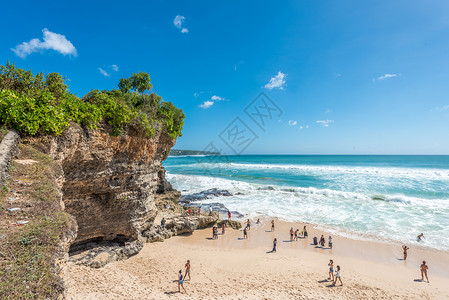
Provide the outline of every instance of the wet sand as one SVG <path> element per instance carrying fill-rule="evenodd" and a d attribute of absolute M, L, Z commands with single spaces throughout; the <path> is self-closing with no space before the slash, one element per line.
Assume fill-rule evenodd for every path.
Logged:
<path fill-rule="evenodd" d="M 401 245 L 385 243 L 361 241 L 333 235 L 333 249 L 321 249 L 311 245 L 313 237 L 324 235 L 327 241 L 329 234 L 307 225 L 309 238 L 290 242 L 289 229 L 293 227 L 302 230 L 304 224 L 276 221 L 275 231 L 271 233 L 269 221 L 265 220 L 261 225 L 254 225 L 248 233 L 249 239 L 243 240 L 242 231 L 227 229 L 225 235 L 220 235 L 218 240 L 211 240 L 212 229 L 199 230 L 188 236 L 177 236 L 160 243 L 147 244 L 139 254 L 125 261 L 112 263 L 100 269 L 94 269 L 69 263 L 64 271 L 64 277 L 68 290 L 67 299 L 271 299 L 449 299 L 449 254 L 445 252 L 410 246 L 409 255 L 405 263 L 402 259 Z M 184 285 L 188 294 L 177 292 L 177 271 L 182 270 L 187 259 L 191 259 L 192 269 L 192 280 L 187 280 Z M 334 286 L 327 280 L 329 259 L 334 259 L 334 266 L 341 265 L 343 286 Z M 426 260 L 429 266 L 429 275 L 430 283 L 420 281 L 421 277 L 419 267 L 422 260 Z M 275 236 L 278 240 L 278 253 L 269 253 Z"/>

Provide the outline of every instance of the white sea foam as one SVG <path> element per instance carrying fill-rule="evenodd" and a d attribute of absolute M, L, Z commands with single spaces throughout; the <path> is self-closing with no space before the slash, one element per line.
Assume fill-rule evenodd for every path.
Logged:
<path fill-rule="evenodd" d="M 265 185 L 205 176 L 172 174 L 168 173 L 167 178 L 174 187 L 184 194 L 194 193 L 211 188 L 217 188 L 229 190 L 234 196 L 214 198 L 202 201 L 203 203 L 220 202 L 227 206 L 230 210 L 235 210 L 253 217 L 260 215 L 266 215 L 272 217 L 279 217 L 285 220 L 307 222 L 324 226 L 353 237 L 369 239 L 373 237 L 407 243 L 416 243 L 416 235 L 424 231 L 427 238 L 426 245 L 437 249 L 449 250 L 449 238 L 447 234 L 449 227 L 449 199 L 427 199 L 396 194 L 383 195 L 354 192 L 348 192 L 331 189 L 320 189 L 312 187 L 291 187 L 272 185 Z"/>

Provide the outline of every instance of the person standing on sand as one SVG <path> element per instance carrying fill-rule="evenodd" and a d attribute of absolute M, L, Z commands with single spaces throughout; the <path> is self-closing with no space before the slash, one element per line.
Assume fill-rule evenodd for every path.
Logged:
<path fill-rule="evenodd" d="M 290 242 L 294 241 L 293 240 L 294 230 L 293 232 L 293 227 L 291 227 L 290 232 Z"/>
<path fill-rule="evenodd" d="M 274 232 L 275 228 L 275 224 L 273 219 L 271 222 L 271 231 Z"/>
<path fill-rule="evenodd" d="M 329 275 L 328 280 L 330 280 L 334 281 L 334 275 L 333 260 L 330 260 L 329 265 L 328 263 L 329 269 Z"/>
<path fill-rule="evenodd" d="M 277 239 L 275 238 L 273 242 L 273 247 L 272 252 L 276 253 Z"/>
<path fill-rule="evenodd" d="M 223 222 L 222 227 L 222 235 L 226 234 L 225 233 L 226 224 L 227 223 Z"/>
<path fill-rule="evenodd" d="M 247 228 L 245 227 L 243 231 L 243 232 L 244 239 L 247 239 L 248 238 L 247 233 Z"/>
<path fill-rule="evenodd" d="M 258 217 L 256 224 L 260 224 L 260 219 Z"/>
<path fill-rule="evenodd" d="M 248 219 L 247 218 L 246 227 L 249 231 L 250 230 L 251 224 L 250 220 Z"/>
<path fill-rule="evenodd" d="M 308 237 L 308 233 L 306 227 L 307 226 L 304 226 L 302 234 L 304 238 L 307 238 Z"/>
<path fill-rule="evenodd" d="M 402 246 L 403 252 L 403 258 L 404 256 L 403 260 L 405 261 L 407 258 L 407 254 L 408 256 L 407 252 L 409 249 L 410 248 L 405 245 Z"/>
<path fill-rule="evenodd" d="M 328 243 L 329 248 L 332 249 L 333 245 L 333 240 L 331 236 L 329 236 Z"/>
<path fill-rule="evenodd" d="M 296 229 L 294 233 L 294 240 L 297 241 L 298 239 L 298 235 L 299 229 Z"/>
<path fill-rule="evenodd" d="M 181 292 L 180 288 L 182 287 L 184 291 L 185 293 L 186 291 L 183 285 L 184 280 L 183 279 L 182 270 L 179 270 L 178 279 L 178 292 Z"/>
<path fill-rule="evenodd" d="M 191 278 L 190 271 L 191 266 L 190 264 L 190 260 L 187 260 L 186 264 L 185 265 L 186 270 L 184 278 L 185 278 L 186 281 L 187 279 L 187 274 L 189 277 L 189 282 Z"/>
<path fill-rule="evenodd" d="M 333 284 L 334 286 L 337 282 L 337 280 L 339 280 L 341 284 L 342 287 L 343 285 L 341 278 L 341 270 L 339 265 L 337 265 L 336 269 L 337 267 L 337 269 L 335 273 L 335 279 Z"/>
<path fill-rule="evenodd" d="M 189 216 L 191 213 L 191 209 L 189 207 L 188 212 Z"/>
<path fill-rule="evenodd" d="M 428 267 L 426 263 L 426 261 L 423 261 L 420 267 L 422 279 L 423 282 L 424 280 L 424 276 L 425 276 L 428 283 L 429 283 L 428 274 L 427 276 Z"/>
<path fill-rule="evenodd" d="M 227 214 L 228 212 L 228 220 L 231 220 L 231 213 L 228 209 Z"/>
<path fill-rule="evenodd" d="M 322 247 L 326 246 L 325 245 L 325 239 L 323 235 L 321 235 L 319 243 L 321 246 Z"/>

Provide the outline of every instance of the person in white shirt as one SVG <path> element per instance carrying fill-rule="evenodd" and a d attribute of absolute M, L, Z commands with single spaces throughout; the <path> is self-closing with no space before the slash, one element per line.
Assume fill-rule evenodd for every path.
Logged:
<path fill-rule="evenodd" d="M 335 280 L 333 284 L 335 285 L 337 282 L 337 280 L 339 280 L 341 284 L 342 287 L 343 285 L 341 278 L 341 270 L 339 265 L 337 265 L 336 269 Z"/>

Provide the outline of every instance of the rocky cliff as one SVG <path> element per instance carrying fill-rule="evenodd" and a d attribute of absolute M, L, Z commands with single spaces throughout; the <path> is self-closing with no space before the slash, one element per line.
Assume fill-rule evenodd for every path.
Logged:
<path fill-rule="evenodd" d="M 154 202 L 155 194 L 163 192 L 171 187 L 165 180 L 165 172 L 162 166 L 162 162 L 166 157 L 176 140 L 161 132 L 156 132 L 152 138 L 146 137 L 130 129 L 119 137 L 111 136 L 107 127 L 103 127 L 96 130 L 88 130 L 73 123 L 61 136 L 45 138 L 41 144 L 44 151 L 61 164 L 64 174 L 64 179 L 61 183 L 66 212 L 74 216 L 78 224 L 78 232 L 74 246 L 91 242 L 112 241 L 124 243 L 132 241 L 144 242 L 146 238 L 141 234 L 150 228 L 157 213 L 157 209 Z"/>

